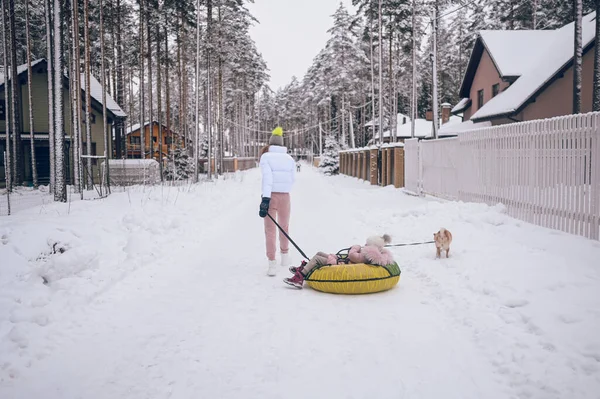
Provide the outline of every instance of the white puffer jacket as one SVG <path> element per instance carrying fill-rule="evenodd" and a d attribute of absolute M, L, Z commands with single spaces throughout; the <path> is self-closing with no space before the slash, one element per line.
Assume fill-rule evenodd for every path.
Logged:
<path fill-rule="evenodd" d="M 271 198 L 271 192 L 288 193 L 291 191 L 295 178 L 296 169 L 294 160 L 291 156 L 287 154 L 287 147 L 271 145 L 268 152 L 262 155 L 260 159 L 260 166 L 262 174 L 262 196 Z"/>

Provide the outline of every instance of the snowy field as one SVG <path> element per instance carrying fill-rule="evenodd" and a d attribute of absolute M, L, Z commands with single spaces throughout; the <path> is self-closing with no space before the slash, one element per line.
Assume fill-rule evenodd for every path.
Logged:
<path fill-rule="evenodd" d="M 103 200 L 36 206 L 0 219 L 0 399 L 274 398 L 397 398 L 492 399 L 496 398 L 599 399 L 600 393 L 600 243 L 523 223 L 504 214 L 502 208 L 417 198 L 392 188 L 378 188 L 348 177 L 327 178 L 304 166 L 292 197 L 291 235 L 309 256 L 319 250 L 335 252 L 377 233 L 390 233 L 396 243 L 431 240 L 433 232 L 444 226 L 455 235 L 450 259 L 436 260 L 433 245 L 395 248 L 394 253 L 403 273 L 399 285 L 389 292 L 363 296 L 336 296 L 305 289 L 297 292 L 280 281 L 290 273 L 282 269 L 275 279 L 266 276 L 262 221 L 258 216 L 260 176 L 256 169 L 215 182 L 180 188 L 132 188 Z M 295 264 L 302 258 L 291 248 Z"/>

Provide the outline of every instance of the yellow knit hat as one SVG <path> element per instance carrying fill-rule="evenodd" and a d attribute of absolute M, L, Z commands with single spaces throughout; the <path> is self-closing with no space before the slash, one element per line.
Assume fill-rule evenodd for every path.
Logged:
<path fill-rule="evenodd" d="M 283 136 L 283 130 L 282 128 L 278 126 L 272 131 L 272 135 L 269 141 L 269 144 L 272 145 L 282 146 L 284 145 Z"/>

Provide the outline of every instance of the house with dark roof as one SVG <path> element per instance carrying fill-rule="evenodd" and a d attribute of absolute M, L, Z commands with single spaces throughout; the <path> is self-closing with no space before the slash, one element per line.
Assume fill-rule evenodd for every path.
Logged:
<path fill-rule="evenodd" d="M 158 159 L 167 157 L 171 150 L 184 145 L 183 138 L 176 133 L 169 129 L 163 124 L 161 129 L 158 121 L 146 121 L 142 129 L 139 122 L 128 127 L 126 131 L 126 158 L 141 159 L 141 136 L 143 131 L 144 136 L 145 150 L 145 158 L 150 159 Z M 150 137 L 152 137 L 152 150 L 150 147 Z M 160 143 L 161 133 L 160 129 L 162 132 L 162 143 Z M 162 157 L 159 157 L 159 153 L 162 149 Z"/>
<path fill-rule="evenodd" d="M 547 118 L 571 114 L 573 106 L 574 22 L 555 30 L 481 31 L 475 43 L 460 90 L 461 101 L 451 110 L 454 115 L 463 114 L 463 121 L 468 121 L 473 125 L 487 122 L 496 125 Z M 582 34 L 583 38 L 582 99 L 582 112 L 590 112 L 592 108 L 592 97 L 596 14 L 591 13 L 583 17 Z"/>
<path fill-rule="evenodd" d="M 38 177 L 40 184 L 48 184 L 50 175 L 48 78 L 46 59 L 39 59 L 32 62 L 32 92 L 34 147 Z M 27 64 L 17 67 L 17 77 L 19 90 L 18 101 L 21 138 L 20 150 L 22 162 L 19 166 L 25 183 L 32 181 L 30 136 L 31 132 L 29 117 L 28 81 Z M 102 86 L 98 80 L 91 75 L 90 85 L 91 107 L 91 155 L 103 155 L 105 151 L 103 128 Z M 65 164 L 68 181 L 72 181 L 73 166 L 73 157 L 71 149 L 71 97 L 69 88 L 70 82 L 65 74 L 63 81 L 63 115 L 65 138 L 65 153 L 69 161 Z M 7 108 L 5 75 L 0 72 L 0 183 L 5 180 L 3 155 L 6 145 L 6 118 Z M 112 131 L 112 125 L 126 118 L 126 114 L 107 92 L 106 99 L 108 131 Z M 84 74 L 82 74 L 82 115 L 85 108 L 85 97 Z M 109 133 L 109 145 L 113 148 L 112 135 Z M 85 154 L 85 134 L 83 134 L 83 150 Z M 85 121 L 83 121 L 81 132 L 85 132 Z M 109 147 L 109 157 L 113 156 Z"/>

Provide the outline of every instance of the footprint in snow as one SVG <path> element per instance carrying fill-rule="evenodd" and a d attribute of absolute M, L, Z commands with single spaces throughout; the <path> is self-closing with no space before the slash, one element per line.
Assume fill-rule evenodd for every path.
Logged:
<path fill-rule="evenodd" d="M 526 306 L 529 304 L 529 301 L 524 299 L 509 299 L 511 300 L 507 300 L 504 304 L 506 307 L 513 308 L 518 308 Z"/>
<path fill-rule="evenodd" d="M 575 316 L 566 314 L 562 314 L 558 316 L 558 318 L 559 320 L 566 324 L 573 324 L 578 323 L 582 321 L 581 319 Z"/>

